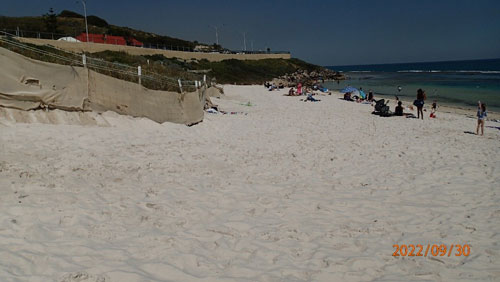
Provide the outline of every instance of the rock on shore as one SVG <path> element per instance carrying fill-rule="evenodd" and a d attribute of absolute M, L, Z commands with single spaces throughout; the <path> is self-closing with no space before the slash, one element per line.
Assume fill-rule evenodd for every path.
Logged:
<path fill-rule="evenodd" d="M 287 87 L 295 87 L 299 82 L 306 86 L 311 86 L 318 83 L 321 83 L 326 80 L 342 80 L 346 79 L 342 73 L 338 72 L 325 68 L 320 71 L 309 71 L 301 69 L 291 74 L 289 74 L 273 79 L 271 83 L 275 83 L 277 85 L 281 84 Z"/>

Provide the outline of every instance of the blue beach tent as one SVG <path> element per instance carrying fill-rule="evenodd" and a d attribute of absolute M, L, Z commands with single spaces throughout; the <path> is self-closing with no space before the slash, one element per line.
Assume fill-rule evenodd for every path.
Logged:
<path fill-rule="evenodd" d="M 342 93 L 348 93 L 357 91 L 359 90 L 355 88 L 350 86 L 348 86 L 339 91 Z"/>

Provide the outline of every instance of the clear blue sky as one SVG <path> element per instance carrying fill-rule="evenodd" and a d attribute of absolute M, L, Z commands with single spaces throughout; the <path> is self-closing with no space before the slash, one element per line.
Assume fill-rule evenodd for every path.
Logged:
<path fill-rule="evenodd" d="M 246 1 L 206 0 L 143 0 L 139 1 L 125 0 L 87 0 L 88 13 L 105 19 L 112 24 L 131 27 L 184 39 L 210 43 L 215 43 L 215 31 L 210 25 L 225 25 L 220 30 L 220 44 L 231 49 L 243 49 L 243 31 L 247 32 L 247 47 L 250 51 L 252 41 L 255 50 L 269 48 L 273 50 L 290 50 L 293 56 L 321 65 L 342 65 L 451 60 L 491 58 L 500 58 L 500 0 L 272 0 L 250 0 Z M 2 0 L 0 15 L 11 16 L 31 16 L 44 14 L 51 6 L 58 12 L 65 9 L 83 13 L 82 5 L 73 0 Z"/>

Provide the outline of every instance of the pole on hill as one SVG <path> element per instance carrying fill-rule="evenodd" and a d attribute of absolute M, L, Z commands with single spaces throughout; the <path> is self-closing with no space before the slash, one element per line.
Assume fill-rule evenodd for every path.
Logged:
<path fill-rule="evenodd" d="M 244 46 L 244 51 L 247 51 L 246 42 L 246 32 L 243 32 Z"/>
<path fill-rule="evenodd" d="M 84 8 L 85 25 L 86 29 L 86 37 L 88 43 L 89 41 L 89 36 L 88 29 L 87 18 L 86 5 L 86 1 L 84 0 L 80 0 Z"/>
<path fill-rule="evenodd" d="M 226 25 L 224 24 L 223 24 L 219 26 L 208 26 L 213 28 L 215 29 L 216 45 L 219 45 L 219 34 L 218 32 L 219 28 L 223 27 Z"/>
<path fill-rule="evenodd" d="M 215 27 L 216 41 L 216 45 L 219 45 L 218 34 L 218 27 L 215 26 L 214 29 Z"/>

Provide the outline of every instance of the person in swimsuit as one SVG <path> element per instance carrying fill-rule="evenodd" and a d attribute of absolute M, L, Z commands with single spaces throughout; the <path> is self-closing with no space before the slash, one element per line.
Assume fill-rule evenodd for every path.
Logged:
<path fill-rule="evenodd" d="M 417 92 L 417 98 L 414 102 L 414 104 L 417 108 L 417 119 L 421 117 L 423 121 L 423 111 L 424 101 L 426 98 L 425 91 L 421 89 L 418 89 Z"/>
<path fill-rule="evenodd" d="M 486 105 L 483 103 L 481 103 L 479 102 L 477 113 L 478 121 L 476 130 L 476 134 L 479 135 L 479 128 L 481 128 L 481 135 L 485 134 L 484 133 L 484 125 L 487 114 Z"/>

